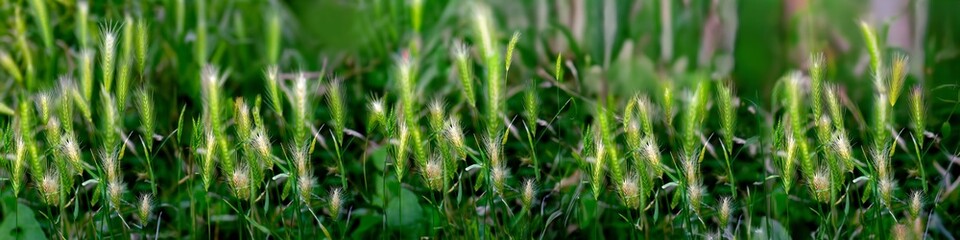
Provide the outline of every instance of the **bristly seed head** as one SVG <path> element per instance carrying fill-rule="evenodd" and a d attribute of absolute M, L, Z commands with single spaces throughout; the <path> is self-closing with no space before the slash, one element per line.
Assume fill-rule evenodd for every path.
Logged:
<path fill-rule="evenodd" d="M 528 179 L 524 181 L 521 198 L 522 203 L 524 208 L 532 207 L 533 201 L 536 196 L 536 181 L 532 179 Z"/>
<path fill-rule="evenodd" d="M 919 191 L 915 191 L 911 193 L 909 205 L 909 212 L 912 218 L 917 219 L 917 218 L 922 210 L 923 204 L 923 193 Z"/>
<path fill-rule="evenodd" d="M 446 122 L 446 136 L 449 140 L 456 151 L 458 155 L 457 160 L 461 160 L 466 157 L 466 148 L 463 131 L 461 127 L 458 119 L 454 117 L 449 117 Z"/>
<path fill-rule="evenodd" d="M 880 179 L 877 185 L 878 192 L 881 199 L 882 200 L 882 204 L 888 208 L 892 208 L 892 202 L 893 192 L 896 186 L 895 181 L 890 177 L 880 178 Z"/>
<path fill-rule="evenodd" d="M 342 188 L 334 188 L 330 193 L 328 201 L 328 210 L 332 218 L 336 220 L 339 216 L 343 203 Z"/>
<path fill-rule="evenodd" d="M 273 163 L 271 145 L 269 138 L 265 132 L 262 128 L 256 128 L 253 133 L 251 139 L 253 147 L 261 161 L 265 164 L 268 169 L 273 169 Z"/>
<path fill-rule="evenodd" d="M 702 202 L 702 198 L 705 192 L 704 187 L 703 189 L 702 183 L 698 182 L 689 182 L 687 189 L 687 195 L 690 206 L 694 212 L 698 215 L 700 214 L 700 207 Z"/>
<path fill-rule="evenodd" d="M 631 209 L 636 209 L 640 207 L 640 188 L 636 174 L 628 174 L 622 181 L 618 186 L 618 189 L 624 205 Z"/>
<path fill-rule="evenodd" d="M 428 188 L 435 191 L 439 191 L 443 190 L 443 168 L 442 164 L 439 160 L 435 159 L 430 159 L 423 170 L 423 176 Z"/>
<path fill-rule="evenodd" d="M 148 222 L 152 211 L 153 205 L 152 195 L 148 194 L 144 194 L 139 197 L 139 200 L 137 206 L 137 213 L 138 219 L 141 225 L 141 226 L 145 226 Z"/>
<path fill-rule="evenodd" d="M 111 205 L 116 211 L 120 211 L 122 201 L 122 195 L 124 191 L 124 187 L 122 183 L 119 179 L 115 179 L 110 181 L 107 186 L 108 197 L 110 201 Z"/>
<path fill-rule="evenodd" d="M 60 150 L 63 155 L 69 160 L 75 171 L 77 175 L 82 175 L 82 157 L 79 146 L 73 134 L 67 134 L 61 141 L 61 146 Z"/>
<path fill-rule="evenodd" d="M 728 197 L 723 197 L 720 201 L 718 217 L 719 219 L 721 229 L 722 228 L 726 227 L 729 222 L 730 217 L 732 216 L 733 208 L 733 202 L 732 198 Z"/>
<path fill-rule="evenodd" d="M 814 173 L 811 179 L 811 186 L 815 196 L 818 201 L 823 202 L 828 202 L 830 195 L 830 190 L 831 182 L 828 171 L 825 169 L 820 169 Z"/>
<path fill-rule="evenodd" d="M 312 196 L 312 191 L 315 184 L 315 180 L 311 173 L 306 173 L 308 174 L 299 175 L 297 181 L 297 186 L 299 190 L 300 195 L 300 199 L 304 204 L 309 206 L 311 202 Z"/>
<path fill-rule="evenodd" d="M 509 174 L 507 169 L 501 165 L 494 165 L 491 171 L 491 177 L 494 187 L 495 192 L 498 196 L 503 197 L 504 191 L 505 181 Z"/>
<path fill-rule="evenodd" d="M 229 178 L 229 184 L 233 191 L 234 196 L 239 199 L 248 199 L 250 196 L 250 181 L 249 170 L 246 165 L 240 164 L 233 172 Z"/>
<path fill-rule="evenodd" d="M 39 185 L 40 191 L 43 197 L 43 201 L 48 205 L 58 205 L 61 191 L 60 186 L 60 177 L 58 173 L 52 172 L 54 173 L 48 173 L 44 175 L 40 184 Z"/>

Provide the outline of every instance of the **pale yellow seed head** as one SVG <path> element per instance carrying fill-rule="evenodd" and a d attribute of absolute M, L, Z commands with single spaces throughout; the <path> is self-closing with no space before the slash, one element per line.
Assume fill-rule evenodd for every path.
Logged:
<path fill-rule="evenodd" d="M 304 204 L 309 205 L 311 201 L 312 197 L 312 191 L 315 184 L 315 180 L 310 173 L 303 175 L 299 175 L 297 182 L 297 187 L 298 185 L 301 200 Z"/>
<path fill-rule="evenodd" d="M 152 195 L 148 194 L 144 194 L 140 196 L 137 206 L 137 210 L 138 218 L 141 224 L 145 226 L 148 221 L 152 211 L 153 206 L 153 202 Z"/>
<path fill-rule="evenodd" d="M 728 197 L 725 197 L 721 199 L 718 212 L 719 212 L 718 217 L 720 222 L 721 228 L 725 227 L 729 222 L 729 220 L 732 215 L 733 207 L 733 203 L 732 198 Z"/>
<path fill-rule="evenodd" d="M 58 205 L 60 197 L 60 179 L 59 174 L 55 173 L 47 173 L 42 179 L 39 188 L 41 193 L 43 197 L 44 202 L 49 205 Z"/>
<path fill-rule="evenodd" d="M 427 163 L 424 170 L 424 177 L 428 187 L 433 190 L 438 191 L 442 190 L 443 186 L 443 171 L 442 166 L 439 160 L 435 159 L 430 159 Z"/>
<path fill-rule="evenodd" d="M 536 194 L 536 184 L 534 180 L 532 179 L 528 179 L 524 181 L 522 194 L 521 199 L 522 204 L 526 208 L 531 207 Z"/>
<path fill-rule="evenodd" d="M 491 171 L 491 179 L 493 180 L 494 188 L 497 194 L 502 197 L 504 192 L 503 191 L 506 179 L 508 174 L 507 169 L 502 166 L 495 166 Z"/>
<path fill-rule="evenodd" d="M 882 178 L 878 183 L 877 187 L 881 198 L 883 200 L 883 204 L 888 208 L 892 206 L 892 198 L 893 192 L 896 186 L 894 180 L 890 178 Z"/>
<path fill-rule="evenodd" d="M 915 219 L 919 216 L 921 211 L 922 211 L 923 201 L 923 197 L 922 192 L 918 191 L 916 191 L 911 194 L 909 206 L 909 210 L 911 217 Z"/>
<path fill-rule="evenodd" d="M 341 188 L 335 188 L 330 192 L 330 196 L 328 202 L 328 210 L 332 218 L 337 219 L 339 215 L 342 208 L 343 203 L 342 190 Z"/>
<path fill-rule="evenodd" d="M 229 178 L 229 184 L 233 190 L 234 196 L 240 199 L 247 199 L 250 195 L 250 177 L 248 171 L 248 167 L 242 165 L 236 168 L 231 174 Z"/>
<path fill-rule="evenodd" d="M 703 196 L 705 191 L 701 183 L 697 182 L 690 182 L 687 188 L 688 199 L 690 206 L 695 213 L 699 214 Z"/>
<path fill-rule="evenodd" d="M 110 201 L 112 206 L 115 210 L 119 211 L 121 204 L 122 196 L 125 187 L 123 185 L 119 180 L 113 180 L 108 183 L 107 188 L 108 197 Z"/>
<path fill-rule="evenodd" d="M 630 174 L 622 180 L 618 187 L 622 200 L 627 207 L 633 209 L 637 209 L 640 205 L 639 196 L 640 190 L 636 174 Z"/>
<path fill-rule="evenodd" d="M 811 184 L 815 195 L 818 201 L 825 202 L 829 200 L 829 193 L 830 181 L 829 174 L 826 169 L 820 169 L 814 173 Z"/>

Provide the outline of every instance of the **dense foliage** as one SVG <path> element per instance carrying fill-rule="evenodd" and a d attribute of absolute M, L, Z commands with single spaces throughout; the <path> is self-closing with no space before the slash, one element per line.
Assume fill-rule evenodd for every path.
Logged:
<path fill-rule="evenodd" d="M 925 57 L 886 45 L 884 24 L 850 19 L 852 51 L 814 41 L 788 66 L 759 71 L 752 64 L 771 66 L 762 54 L 736 52 L 704 28 L 727 32 L 736 2 L 672 1 L 288 1 L 71 1 L 17 0 L 0 2 L 0 160 L 2 216 L 0 239 L 83 238 L 239 238 L 243 239 L 400 238 L 534 239 L 577 238 L 652 239 L 672 237 L 750 239 L 953 238 L 957 227 L 960 138 L 951 129 L 960 99 L 950 64 L 958 58 L 938 49 L 957 46 L 942 42 L 938 23 L 930 25 Z M 811 17 L 830 5 L 813 1 L 802 17 L 811 29 L 820 29 L 829 18 Z M 735 48 L 769 50 L 769 45 L 745 46 L 752 38 L 744 37 Z M 745 18 L 753 8 L 767 3 L 740 3 Z M 799 39 L 827 38 L 814 33 Z"/>

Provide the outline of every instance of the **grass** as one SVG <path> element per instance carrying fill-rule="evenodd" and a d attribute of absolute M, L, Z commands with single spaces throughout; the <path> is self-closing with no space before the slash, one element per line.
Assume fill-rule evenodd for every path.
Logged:
<path fill-rule="evenodd" d="M 605 32 L 617 19 L 586 19 L 586 29 L 604 36 L 579 37 L 556 16 L 546 23 L 510 18 L 511 9 L 541 9 L 528 4 L 430 1 L 361 1 L 372 9 L 343 13 L 359 15 L 348 31 L 314 32 L 312 14 L 301 2 L 164 1 L 147 3 L 82 1 L 71 3 L 35 0 L 0 4 L 0 40 L 0 84 L 10 90 L 0 93 L 0 238 L 240 239 L 403 238 L 535 239 L 576 238 L 648 239 L 662 237 L 750 239 L 785 238 L 951 238 L 958 225 L 954 162 L 960 143 L 950 124 L 960 99 L 953 99 L 957 84 L 934 85 L 919 78 L 944 70 L 909 52 L 885 45 L 883 27 L 861 22 L 851 51 L 816 48 L 760 88 L 712 63 L 692 67 L 678 62 L 654 62 L 645 55 L 667 61 L 686 50 L 654 49 L 643 41 Z M 662 35 L 671 43 L 652 42 L 659 46 L 685 45 L 688 26 L 660 10 L 688 11 L 670 6 L 635 12 L 675 21 L 678 35 Z M 862 75 L 851 61 L 859 51 L 865 57 Z M 610 7 L 588 3 L 587 10 L 604 10 Z M 738 65 L 763 59 L 738 60 Z"/>

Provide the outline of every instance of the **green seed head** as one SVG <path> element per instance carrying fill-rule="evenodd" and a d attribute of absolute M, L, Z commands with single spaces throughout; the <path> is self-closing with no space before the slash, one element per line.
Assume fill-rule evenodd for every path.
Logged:
<path fill-rule="evenodd" d="M 143 139 L 148 147 L 152 149 L 152 143 L 154 138 L 155 122 L 155 117 L 153 99 L 152 95 L 149 90 L 142 88 L 136 92 L 136 102 L 135 102 L 139 112 L 142 129 Z"/>
<path fill-rule="evenodd" d="M 527 84 L 524 93 L 524 115 L 526 122 L 527 127 L 535 134 L 538 123 L 537 123 L 539 112 L 540 100 L 538 94 L 538 88 L 536 80 L 530 80 Z"/>
<path fill-rule="evenodd" d="M 407 152 L 406 150 L 409 144 L 410 131 L 404 123 L 400 122 L 398 126 L 397 144 L 394 150 L 395 164 L 396 172 L 398 180 L 402 180 L 402 178 L 406 172 L 407 164 L 406 165 L 407 157 Z"/>
<path fill-rule="evenodd" d="M 476 102 L 474 92 L 473 81 L 470 62 L 469 50 L 467 45 L 461 41 L 454 42 L 453 53 L 454 58 L 457 65 L 457 69 L 462 87 L 462 93 L 470 106 L 476 109 Z"/>
<path fill-rule="evenodd" d="M 861 21 L 860 23 L 860 27 L 862 35 L 866 44 L 867 49 L 870 56 L 870 70 L 875 82 L 875 86 L 878 92 L 883 93 L 887 92 L 884 86 L 882 64 L 880 52 L 881 50 L 879 46 L 877 38 L 872 27 L 868 23 Z"/>
<path fill-rule="evenodd" d="M 281 93 L 278 86 L 280 81 L 279 76 L 278 69 L 275 65 L 267 68 L 265 72 L 265 77 L 266 93 L 268 96 L 268 100 L 271 105 L 273 109 L 278 115 L 282 117 L 283 113 L 282 103 L 280 97 Z"/>
<path fill-rule="evenodd" d="M 732 198 L 728 197 L 723 197 L 720 201 L 718 209 L 718 217 L 721 227 L 726 227 L 729 222 L 729 220 L 733 213 L 733 202 Z"/>
<path fill-rule="evenodd" d="M 343 135 L 346 123 L 346 110 L 343 89 L 341 80 L 335 78 L 328 87 L 327 99 L 333 121 L 334 134 L 338 142 L 343 142 Z"/>
<path fill-rule="evenodd" d="M 926 124 L 925 119 L 925 105 L 924 100 L 923 91 L 922 87 L 918 85 L 914 87 L 911 91 L 910 100 L 910 110 L 912 121 L 912 128 L 914 137 L 917 141 L 918 145 L 922 146 L 924 141 L 925 136 L 925 128 Z"/>
<path fill-rule="evenodd" d="M 135 44 L 136 49 L 135 54 L 136 63 L 138 71 L 143 76 L 145 67 L 147 55 L 148 37 L 148 32 L 146 20 L 140 19 L 136 21 L 136 26 L 135 33 L 136 31 Z"/>
<path fill-rule="evenodd" d="M 732 154 L 733 141 L 734 135 L 734 129 L 736 114 L 736 112 L 733 100 L 733 93 L 729 85 L 723 84 L 718 84 L 717 92 L 718 96 L 718 103 L 721 120 L 721 131 L 725 148 L 728 154 Z"/>
<path fill-rule="evenodd" d="M 88 27 L 89 11 L 89 5 L 87 1 L 82 0 L 77 2 L 77 13 L 75 21 L 77 29 L 76 30 L 77 38 L 80 42 L 80 46 L 83 48 L 89 47 L 89 31 Z"/>
<path fill-rule="evenodd" d="M 595 138 L 595 145 L 594 152 L 595 150 L 594 162 L 591 167 L 592 172 L 591 179 L 591 186 L 595 197 L 599 199 L 601 193 L 603 189 L 604 174 L 604 170 L 606 158 L 607 153 L 606 152 L 605 146 L 599 138 Z"/>
<path fill-rule="evenodd" d="M 28 160 L 28 147 L 25 142 L 22 136 L 18 134 L 15 141 L 15 153 L 14 159 L 10 162 L 10 166 L 7 171 L 10 171 L 10 180 L 15 196 L 19 196 L 19 192 L 26 183 L 24 179 L 25 172 L 25 168 Z"/>
<path fill-rule="evenodd" d="M 888 81 L 889 97 L 889 103 L 891 107 L 895 105 L 899 97 L 904 84 L 908 69 L 908 62 L 909 58 L 905 55 L 901 54 L 895 54 L 890 71 L 891 75 Z"/>
<path fill-rule="evenodd" d="M 114 69 L 117 41 L 117 31 L 116 27 L 104 25 L 102 27 L 101 47 L 100 45 L 101 52 L 101 56 L 100 60 L 101 64 L 102 78 L 102 83 L 106 91 L 110 92 L 113 84 L 114 77 Z"/>
<path fill-rule="evenodd" d="M 508 46 L 505 58 L 505 72 L 509 72 L 509 71 L 512 61 L 513 52 L 520 36 L 520 32 L 514 32 L 508 44 Z"/>
<path fill-rule="evenodd" d="M 79 57 L 79 66 L 78 66 L 80 78 L 80 87 L 83 94 L 83 99 L 86 101 L 91 101 L 93 96 L 94 82 L 94 50 L 87 48 L 80 52 Z"/>

